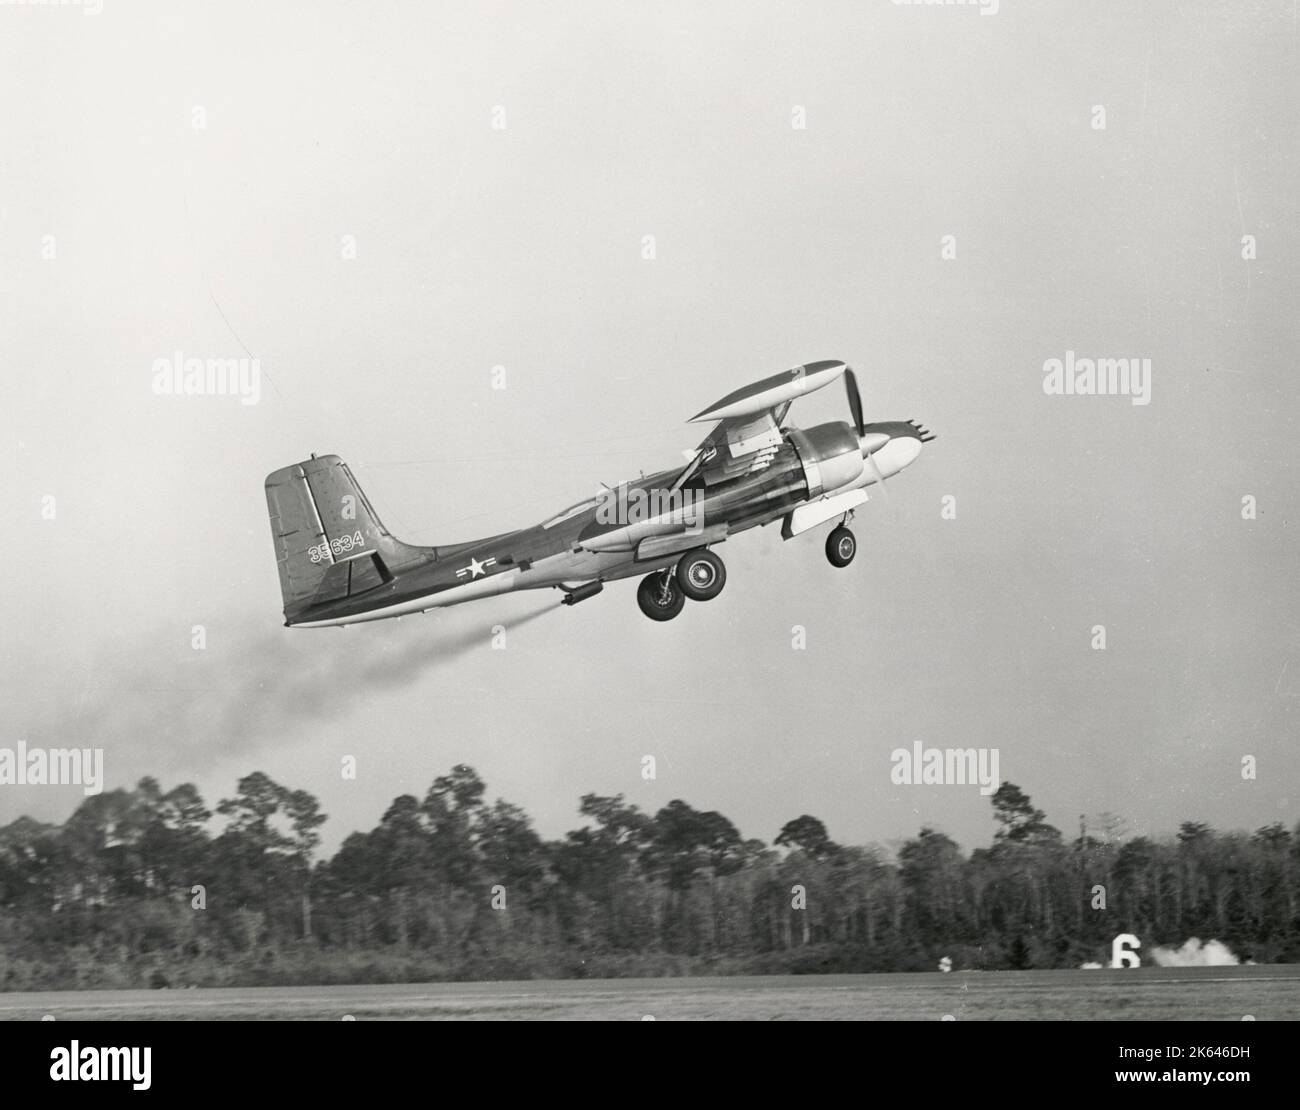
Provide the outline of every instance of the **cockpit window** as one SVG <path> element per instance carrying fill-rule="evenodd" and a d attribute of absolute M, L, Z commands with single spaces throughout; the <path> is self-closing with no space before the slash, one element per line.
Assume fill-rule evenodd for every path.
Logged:
<path fill-rule="evenodd" d="M 576 504 L 543 524 L 543 529 L 549 529 L 585 511 L 595 508 L 598 502 L 593 499 Z"/>

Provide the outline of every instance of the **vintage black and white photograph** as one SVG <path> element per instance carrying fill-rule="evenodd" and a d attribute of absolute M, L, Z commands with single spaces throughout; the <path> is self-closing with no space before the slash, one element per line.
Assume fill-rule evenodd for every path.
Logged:
<path fill-rule="evenodd" d="M 1300 1019 L 1300 592 L 1297 588 L 1300 24 L 1294 0 L 837 0 L 719 3 L 0 0 L 0 423 L 6 509 L 0 757 L 0 1017 L 21 1021 L 748 1020 L 1195 1022 L 1245 1023 Z M 52 1081 L 142 1078 L 86 1036 L 44 1065 Z M 1104 1068 L 1249 1069 L 1249 1061 L 1151 1059 L 1149 1037 Z"/>

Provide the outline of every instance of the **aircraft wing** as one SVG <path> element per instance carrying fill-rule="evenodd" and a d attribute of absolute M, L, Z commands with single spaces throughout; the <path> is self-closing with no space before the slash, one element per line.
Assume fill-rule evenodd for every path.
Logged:
<path fill-rule="evenodd" d="M 785 412 L 770 409 L 751 417 L 734 417 L 721 420 L 699 446 L 694 460 L 678 481 L 684 482 L 697 472 L 701 473 L 707 486 L 766 468 L 783 442 L 778 420 Z"/>
<path fill-rule="evenodd" d="M 707 486 L 764 469 L 769 465 L 782 443 L 780 424 L 795 399 L 830 383 L 843 375 L 848 366 L 839 360 L 825 360 L 800 366 L 751 384 L 728 395 L 691 418 L 690 422 L 717 421 L 715 427 L 700 445 L 692 461 L 678 477 L 675 486 L 679 486 L 697 473 L 701 473 Z"/>

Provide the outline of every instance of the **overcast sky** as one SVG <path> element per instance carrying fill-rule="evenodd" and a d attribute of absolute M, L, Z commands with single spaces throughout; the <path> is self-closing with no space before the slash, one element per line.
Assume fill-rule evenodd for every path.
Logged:
<path fill-rule="evenodd" d="M 650 811 L 679 796 L 769 842 L 787 819 L 812 812 L 844 843 L 893 842 L 933 824 L 972 848 L 991 838 L 990 802 L 973 786 L 896 787 L 889 753 L 902 745 L 998 747 L 1001 770 L 1071 835 L 1081 814 L 1115 811 L 1133 833 L 1169 834 L 1185 818 L 1246 830 L 1299 815 L 1300 637 L 1296 587 L 1298 75 L 1294 3 L 1002 3 L 998 13 L 865 2 L 810 4 L 103 3 L 103 9 L 0 7 L 0 450 L 6 493 L 1 744 L 102 745 L 108 786 L 195 781 L 212 805 L 253 769 L 321 797 L 327 848 L 462 761 L 553 836 L 577 825 L 579 795 L 623 793 Z M 939 439 L 857 517 L 858 561 L 839 571 L 825 561 L 821 531 L 783 544 L 775 526 L 726 542 L 727 590 L 666 625 L 644 619 L 626 580 L 590 602 L 522 620 L 559 600 L 553 590 L 343 630 L 285 630 L 262 478 L 313 451 L 344 456 L 392 532 L 418 543 L 451 543 L 534 523 L 606 483 L 676 463 L 704 434 L 685 418 L 746 382 L 823 357 L 857 367 L 870 419 L 923 420 Z M 153 363 L 175 354 L 261 359 L 261 399 L 155 395 Z M 1043 362 L 1066 355 L 1151 359 L 1151 398 L 1045 395 Z M 3 786 L 0 823 L 23 813 L 61 821 L 79 790 Z M 838 387 L 796 405 L 800 425 L 847 417 Z"/>

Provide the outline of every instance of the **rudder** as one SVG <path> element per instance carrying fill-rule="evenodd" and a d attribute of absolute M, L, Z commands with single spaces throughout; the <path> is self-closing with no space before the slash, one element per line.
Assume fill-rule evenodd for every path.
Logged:
<path fill-rule="evenodd" d="M 275 471 L 266 478 L 265 489 L 286 619 L 291 624 L 296 616 L 315 605 L 364 593 L 391 581 L 393 568 L 419 557 L 420 549 L 396 540 L 383 525 L 342 458 L 333 454 L 313 458 Z"/>

